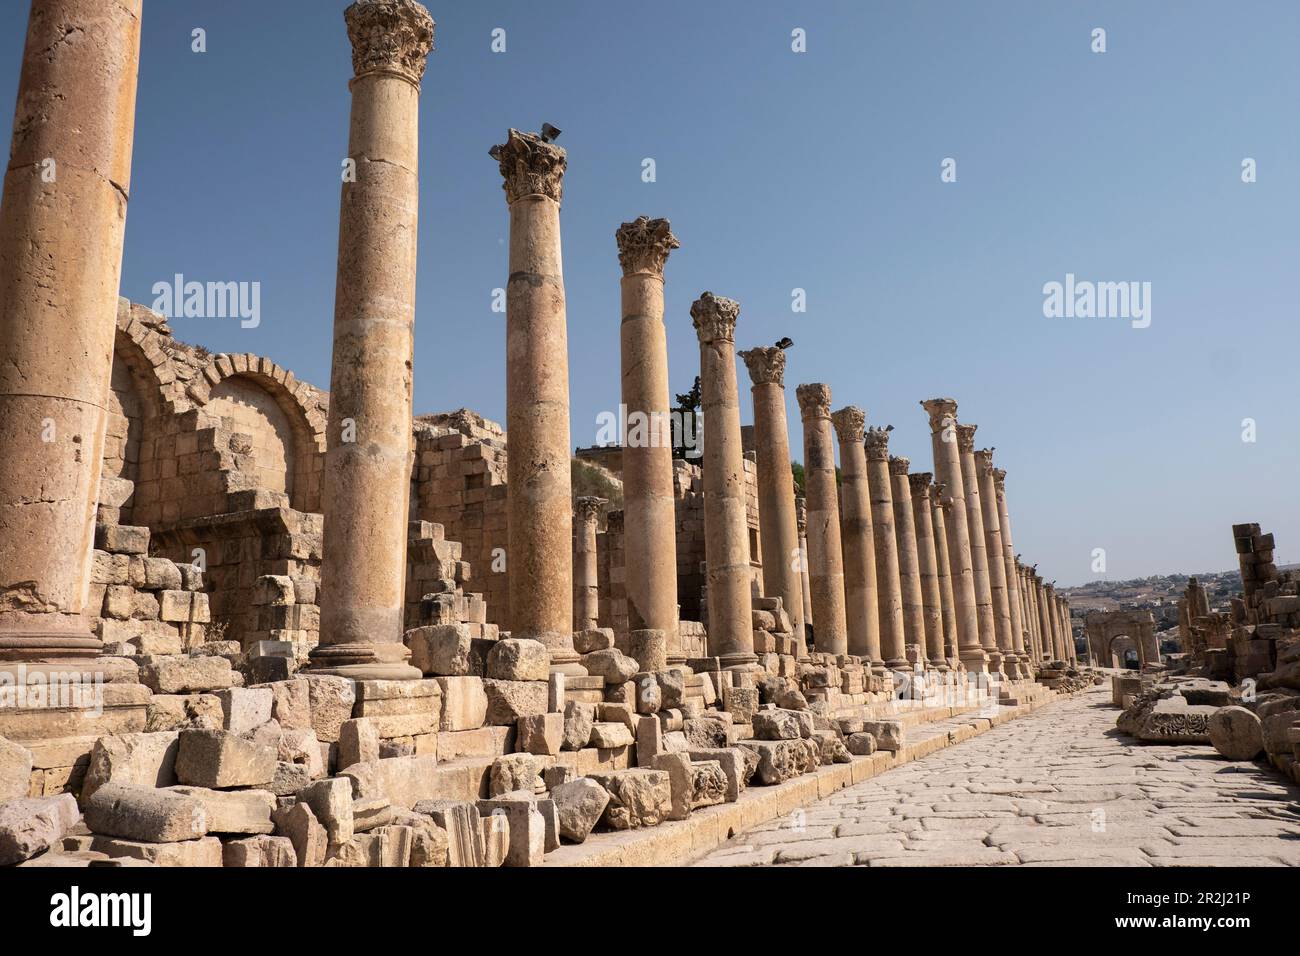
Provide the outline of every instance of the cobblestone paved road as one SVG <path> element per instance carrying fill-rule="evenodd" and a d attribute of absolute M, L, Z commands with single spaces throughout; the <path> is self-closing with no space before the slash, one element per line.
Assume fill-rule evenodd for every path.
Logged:
<path fill-rule="evenodd" d="M 802 865 L 821 866 L 1115 865 L 1132 866 L 1243 865 L 1300 866 L 1300 791 L 1272 770 L 1250 763 L 1224 761 L 1210 746 L 1141 746 L 1113 731 L 1118 710 L 1111 706 L 1108 689 L 1098 687 L 840 792 L 791 815 L 738 835 L 696 863 L 700 866 Z"/>

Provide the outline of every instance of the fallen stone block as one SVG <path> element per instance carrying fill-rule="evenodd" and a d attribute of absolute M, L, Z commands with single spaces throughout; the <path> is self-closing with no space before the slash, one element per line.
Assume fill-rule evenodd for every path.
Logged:
<path fill-rule="evenodd" d="M 112 858 L 122 858 L 141 861 L 155 866 L 166 867 L 195 867 L 218 868 L 223 864 L 222 842 L 215 836 L 176 842 L 162 843 L 139 841 L 101 835 L 93 841 L 91 849 Z"/>
<path fill-rule="evenodd" d="M 220 701 L 214 694 L 192 694 L 188 695 L 153 695 L 148 702 L 145 731 L 150 733 L 176 731 L 183 729 L 222 729 L 225 720 Z"/>
<path fill-rule="evenodd" d="M 357 763 L 341 771 L 341 776 L 352 779 L 353 794 L 356 799 L 386 798 L 393 806 L 410 809 L 421 801 L 435 798 L 439 793 L 441 779 L 438 772 L 436 757 L 431 755 L 411 755 Z"/>
<path fill-rule="evenodd" d="M 215 692 L 222 710 L 224 729 L 236 734 L 243 734 L 269 722 L 272 718 L 274 695 L 270 689 L 255 688 L 231 688 Z"/>
<path fill-rule="evenodd" d="M 272 707 L 271 716 L 285 729 L 313 729 L 310 696 L 310 685 L 306 679 L 291 679 L 271 682 L 252 689 L 259 689 L 263 687 L 272 692 Z"/>
<path fill-rule="evenodd" d="M 168 790 L 161 790 L 135 785 L 111 783 L 100 787 L 84 806 L 85 822 L 93 833 L 134 841 L 152 843 L 168 843 L 199 839 L 208 832 L 206 812 L 200 800 Z"/>
<path fill-rule="evenodd" d="M 636 660 L 611 647 L 582 655 L 581 663 L 590 675 L 603 677 L 607 686 L 620 685 L 629 681 L 642 669 Z"/>
<path fill-rule="evenodd" d="M 338 769 L 341 770 L 358 763 L 380 759 L 380 735 L 372 719 L 363 717 L 347 720 L 341 725 L 338 743 Z"/>
<path fill-rule="evenodd" d="M 410 853 L 410 866 L 422 868 L 440 868 L 449 866 L 449 838 L 446 830 L 433 821 L 430 816 L 394 807 L 392 811 L 392 821 L 394 825 L 408 826 L 412 832 L 412 843 Z"/>
<path fill-rule="evenodd" d="M 670 796 L 669 806 L 665 818 L 671 820 L 685 820 L 690 816 L 693 785 L 692 761 L 685 753 L 664 753 L 654 757 L 653 769 L 667 773 Z"/>
<path fill-rule="evenodd" d="M 802 773 L 809 759 L 804 740 L 794 740 L 769 741 L 747 740 L 741 743 L 742 747 L 755 753 L 758 759 L 755 777 L 762 785 L 776 785 L 794 778 Z"/>
<path fill-rule="evenodd" d="M 346 678 L 330 675 L 305 675 L 301 678 L 307 682 L 311 724 L 319 740 L 332 743 L 337 741 L 343 723 L 351 718 L 356 700 L 356 694 L 353 682 Z"/>
<path fill-rule="evenodd" d="M 602 816 L 610 800 L 610 794 L 599 784 L 590 778 L 582 777 L 559 785 L 551 790 L 551 798 L 555 804 L 559 820 L 559 830 L 562 838 L 573 843 L 583 843 Z"/>
<path fill-rule="evenodd" d="M 1217 710 L 1210 716 L 1207 726 L 1211 742 L 1219 753 L 1231 760 L 1247 761 L 1255 759 L 1263 750 L 1263 734 L 1261 722 L 1257 715 L 1246 708 L 1238 706 L 1226 706 Z"/>
<path fill-rule="evenodd" d="M 562 749 L 570 751 L 576 751 L 588 746 L 595 719 L 596 705 L 577 701 L 569 701 L 564 708 L 564 725 Z"/>
<path fill-rule="evenodd" d="M 868 756 L 876 752 L 876 741 L 872 734 L 864 732 L 856 732 L 851 734 L 846 738 L 845 745 L 851 755 Z"/>
<path fill-rule="evenodd" d="M 175 763 L 176 780 L 181 783 L 214 789 L 237 787 L 265 787 L 275 775 L 277 756 L 276 751 L 258 746 L 226 731 L 186 730 L 179 734 L 179 748 Z"/>
<path fill-rule="evenodd" d="M 545 851 L 545 837 L 546 825 L 544 817 L 537 810 L 528 792 L 529 799 L 482 799 L 477 802 L 480 816 L 486 818 L 502 814 L 508 821 L 508 847 L 504 863 L 507 867 L 531 867 L 541 865 Z"/>
<path fill-rule="evenodd" d="M 463 623 L 419 627 L 406 632 L 404 639 L 411 652 L 410 664 L 426 675 L 438 677 L 467 676 L 484 677 L 487 653 L 496 642 L 473 638 L 469 626 Z"/>
<path fill-rule="evenodd" d="M 718 761 L 692 761 L 690 765 L 691 779 L 690 802 L 692 810 L 727 802 L 730 785 L 727 773 L 723 769 Z"/>
<path fill-rule="evenodd" d="M 519 750 L 536 755 L 555 755 L 560 752 L 564 737 L 565 719 L 562 713 L 547 713 L 520 717 L 517 723 L 516 745 Z"/>
<path fill-rule="evenodd" d="M 693 762 L 711 762 L 717 764 L 724 775 L 726 784 L 722 799 L 726 802 L 736 802 L 747 781 L 745 762 L 745 757 L 740 748 L 723 748 L 721 749 L 708 749 L 692 750 L 687 753 Z"/>
<path fill-rule="evenodd" d="M 275 773 L 267 789 L 275 796 L 287 796 L 295 794 L 313 780 L 312 776 L 307 766 L 283 761 L 277 761 Z"/>
<path fill-rule="evenodd" d="M 27 796 L 33 764 L 31 751 L 21 745 L 0 737 L 0 801 L 15 799 Z"/>
<path fill-rule="evenodd" d="M 758 711 L 759 701 L 759 693 L 758 688 L 727 686 L 723 688 L 723 709 L 732 715 L 733 723 L 749 724 Z"/>
<path fill-rule="evenodd" d="M 625 723 L 597 722 L 593 724 L 589 745 L 598 748 L 610 748 L 630 746 L 635 743 L 635 739 Z"/>
<path fill-rule="evenodd" d="M 869 734 L 874 738 L 877 750 L 895 752 L 901 750 L 904 746 L 904 727 L 900 721 L 890 720 L 868 720 L 863 723 L 863 732 Z"/>
<path fill-rule="evenodd" d="M 417 803 L 413 811 L 427 816 L 447 834 L 447 865 L 451 867 L 478 867 L 483 865 L 483 843 L 481 819 L 475 804 L 467 801 L 441 800 L 430 800 Z"/>
<path fill-rule="evenodd" d="M 486 669 L 486 678 L 506 681 L 547 681 L 550 671 L 550 655 L 545 645 L 538 640 L 501 639 L 493 646 L 488 655 Z"/>
<path fill-rule="evenodd" d="M 7 866 L 24 861 L 57 845 L 64 836 L 79 820 L 81 816 L 75 797 L 66 793 L 55 796 L 17 799 L 0 802 L 0 866 Z"/>
<path fill-rule="evenodd" d="M 752 720 L 753 734 L 756 739 L 773 740 L 796 739 L 801 738 L 800 724 L 794 713 L 781 710 L 756 711 Z"/>
<path fill-rule="evenodd" d="M 544 792 L 545 786 L 540 776 L 543 770 L 554 762 L 551 758 L 532 754 L 516 753 L 501 756 L 494 760 L 489 775 L 489 793 L 494 797 L 511 792 L 523 790 L 535 793 Z"/>
<path fill-rule="evenodd" d="M 289 838 L 281 836 L 259 836 L 223 842 L 223 852 L 223 868 L 277 868 L 296 867 L 298 863 L 296 851 L 292 842 Z"/>
<path fill-rule="evenodd" d="M 325 776 L 327 772 L 324 754 L 329 745 L 323 746 L 317 739 L 314 731 L 310 729 L 281 730 L 275 749 L 277 761 L 300 765 L 304 767 L 310 780 Z"/>
<path fill-rule="evenodd" d="M 169 788 L 166 792 L 177 793 L 197 800 L 204 808 L 208 834 L 269 834 L 273 832 L 272 813 L 275 808 L 275 796 L 268 790 L 217 791 L 205 788 L 180 785 Z"/>
<path fill-rule="evenodd" d="M 441 731 L 455 731 L 472 730 L 482 727 L 487 720 L 488 699 L 482 678 L 474 676 L 437 677 L 442 694 L 442 712 L 440 726 Z"/>
<path fill-rule="evenodd" d="M 179 732 L 173 731 L 154 733 L 136 733 L 99 737 L 92 750 L 82 788 L 82 801 L 87 800 L 102 786 L 108 783 L 140 785 L 150 787 L 164 787 L 176 783 L 175 765 L 179 747 Z"/>
<path fill-rule="evenodd" d="M 341 777 L 334 777 L 314 782 L 301 790 L 297 796 L 300 803 L 311 809 L 314 818 L 325 828 L 329 844 L 341 844 L 351 839 L 354 833 L 354 797 L 352 780 Z"/>
<path fill-rule="evenodd" d="M 228 660 L 220 657 L 157 657 L 143 665 L 139 672 L 140 682 L 157 694 L 181 694 L 221 690 L 233 686 L 236 677 Z"/>
<path fill-rule="evenodd" d="M 522 681 L 485 679 L 482 685 L 488 701 L 486 720 L 488 724 L 504 726 L 514 725 L 523 717 L 547 713 L 548 687 L 546 681 Z"/>
<path fill-rule="evenodd" d="M 615 634 L 613 628 L 596 628 L 577 632 L 574 636 L 574 647 L 581 656 L 600 650 L 613 649 L 615 642 Z"/>
<path fill-rule="evenodd" d="M 494 868 L 504 866 L 510 850 L 509 818 L 503 814 L 493 814 L 486 817 L 479 817 L 481 835 L 480 840 L 482 851 L 480 866 Z"/>
<path fill-rule="evenodd" d="M 606 773 L 590 774 L 591 778 L 609 793 L 610 801 L 601 817 L 603 825 L 615 830 L 632 829 L 658 825 L 669 813 L 671 806 L 671 794 L 668 774 L 662 771 L 637 768 Z"/>
<path fill-rule="evenodd" d="M 293 845 L 298 867 L 319 867 L 324 865 L 327 850 L 328 838 L 326 829 L 317 820 L 307 803 L 298 802 L 284 810 L 277 810 L 273 816 L 277 833 L 287 837 Z"/>

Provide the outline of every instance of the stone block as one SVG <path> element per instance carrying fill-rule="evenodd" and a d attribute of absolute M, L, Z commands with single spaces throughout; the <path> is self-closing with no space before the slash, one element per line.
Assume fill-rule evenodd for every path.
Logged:
<path fill-rule="evenodd" d="M 558 816 L 559 831 L 562 838 L 572 843 L 583 843 L 602 816 L 610 800 L 610 794 L 598 783 L 586 776 L 559 785 L 551 790 L 551 798 L 555 805 Z"/>
<path fill-rule="evenodd" d="M 601 817 L 602 824 L 616 830 L 632 829 L 659 825 L 671 809 L 671 792 L 667 772 L 639 768 L 606 773 L 594 773 L 589 776 L 609 793 L 610 801 Z"/>
<path fill-rule="evenodd" d="M 759 693 L 757 688 L 746 687 L 726 686 L 723 690 L 723 709 L 730 713 L 734 723 L 746 724 L 751 722 L 759 706 Z"/>
<path fill-rule="evenodd" d="M 110 783 L 100 787 L 84 804 L 85 822 L 92 832 L 139 842 L 167 843 L 198 839 L 208 833 L 206 813 L 202 801 L 176 792 L 134 785 Z"/>
<path fill-rule="evenodd" d="M 636 762 L 638 767 L 653 767 L 655 758 L 665 750 L 663 739 L 663 724 L 657 716 L 647 715 L 638 719 L 635 738 L 636 748 Z"/>
<path fill-rule="evenodd" d="M 901 721 L 893 720 L 868 720 L 863 723 L 863 732 L 871 735 L 874 739 L 877 750 L 895 752 L 900 750 L 904 747 L 905 731 Z"/>
<path fill-rule="evenodd" d="M 410 809 L 419 801 L 433 799 L 439 794 L 441 777 L 438 772 L 436 757 L 429 755 L 410 755 L 357 763 L 341 771 L 341 775 L 352 780 L 354 797 L 358 799 L 386 798 L 395 807 Z"/>
<path fill-rule="evenodd" d="M 497 641 L 489 653 L 487 660 L 486 677 L 494 680 L 507 681 L 547 681 L 550 671 L 550 656 L 546 646 L 539 641 L 511 639 Z"/>
<path fill-rule="evenodd" d="M 470 676 L 437 677 L 442 694 L 442 712 L 440 726 L 441 731 L 459 731 L 476 729 L 483 726 L 486 720 L 488 708 L 488 699 L 482 678 Z"/>
<path fill-rule="evenodd" d="M 515 725 L 520 717 L 547 713 L 548 687 L 546 681 L 524 681 L 485 679 L 482 685 L 488 700 L 486 722 L 493 725 Z"/>
<path fill-rule="evenodd" d="M 356 699 L 354 682 L 346 678 L 330 675 L 302 675 L 301 679 L 307 682 L 311 724 L 319 740 L 331 743 L 337 742 L 342 724 L 352 717 Z"/>
<path fill-rule="evenodd" d="M 691 777 L 690 802 L 692 810 L 725 802 L 730 789 L 729 779 L 718 761 L 708 761 L 696 762 L 692 761 L 690 765 Z"/>
<path fill-rule="evenodd" d="M 170 788 L 166 792 L 177 793 L 197 800 L 204 808 L 208 833 L 219 834 L 269 834 L 273 832 L 272 813 L 275 808 L 275 796 L 268 790 L 221 791 L 180 785 Z"/>
<path fill-rule="evenodd" d="M 380 760 L 380 735 L 372 718 L 364 717 L 347 720 L 341 725 L 338 743 L 338 757 L 337 766 L 340 771 L 357 763 Z"/>
<path fill-rule="evenodd" d="M 271 721 L 274 699 L 273 692 L 268 688 L 230 688 L 218 691 L 215 695 L 221 706 L 223 717 L 223 728 L 235 734 L 243 734 Z"/>
<path fill-rule="evenodd" d="M 413 811 L 427 816 L 447 834 L 447 865 L 451 867 L 478 867 L 483 865 L 483 844 L 481 817 L 474 803 L 465 801 L 445 800 L 430 800 L 417 803 Z"/>
<path fill-rule="evenodd" d="M 517 725 L 516 745 L 519 750 L 536 755 L 555 755 L 560 752 L 564 737 L 565 717 L 560 713 L 547 712 L 543 714 L 531 715 L 519 718 Z"/>
<path fill-rule="evenodd" d="M 580 655 L 588 654 L 596 651 L 610 649 L 615 646 L 615 634 L 613 628 L 597 628 L 577 632 L 574 636 L 574 647 Z"/>
<path fill-rule="evenodd" d="M 708 762 L 717 764 L 724 776 L 726 783 L 722 799 L 726 802 L 736 802 L 745 786 L 747 780 L 745 756 L 739 748 L 690 750 L 688 754 L 693 762 Z"/>
<path fill-rule="evenodd" d="M 57 796 L 13 799 L 0 801 L 0 866 L 7 866 L 21 862 L 58 845 L 65 834 L 81 819 L 76 800 L 71 794 L 65 793 Z"/>
<path fill-rule="evenodd" d="M 319 867 L 324 865 L 328 843 L 328 836 L 325 827 L 321 825 L 308 805 L 303 802 L 297 802 L 286 809 L 276 811 L 273 816 L 278 834 L 287 837 L 293 845 L 298 867 Z"/>
<path fill-rule="evenodd" d="M 593 724 L 589 745 L 598 748 L 610 748 L 630 746 L 635 743 L 635 739 L 625 723 L 619 722 L 597 722 Z"/>
<path fill-rule="evenodd" d="M 586 702 L 570 701 L 564 707 L 564 725 L 562 749 L 570 751 L 576 751 L 588 746 L 595 720 L 596 706 Z"/>
<path fill-rule="evenodd" d="M 502 756 L 493 761 L 489 774 L 489 792 L 492 797 L 521 790 L 535 793 L 544 792 L 545 786 L 540 775 L 545 768 L 553 764 L 553 759 L 543 756 L 521 753 L 515 753 Z"/>
<path fill-rule="evenodd" d="M 1211 742 L 1217 751 L 1230 760 L 1246 761 L 1255 759 L 1263 751 L 1263 736 L 1261 720 L 1251 711 L 1241 706 L 1227 706 L 1216 710 L 1208 719 L 1208 730 Z"/>
<path fill-rule="evenodd" d="M 272 703 L 271 716 L 285 729 L 313 729 L 310 699 L 310 685 L 304 678 L 269 682 L 262 685 L 254 685 L 253 689 L 266 689 L 272 693 Z"/>
<path fill-rule="evenodd" d="M 755 753 L 758 759 L 755 777 L 762 785 L 777 785 L 802 774 L 808 760 L 804 740 L 772 741 L 748 740 L 740 745 Z"/>
<path fill-rule="evenodd" d="M 335 777 L 316 781 L 298 792 L 298 801 L 311 809 L 314 817 L 325 829 L 329 844 L 341 844 L 351 840 L 355 832 L 353 780 L 343 777 Z"/>
<path fill-rule="evenodd" d="M 545 851 L 546 835 L 546 822 L 532 800 L 504 799 L 482 799 L 477 802 L 480 815 L 484 820 L 500 814 L 508 820 L 508 845 L 504 865 L 510 867 L 532 867 L 541 865 Z"/>
<path fill-rule="evenodd" d="M 755 713 L 752 722 L 754 738 L 766 740 L 777 740 L 798 739 L 802 736 L 799 722 L 794 713 L 781 710 L 763 710 Z"/>
<path fill-rule="evenodd" d="M 213 691 L 232 687 L 236 681 L 229 660 L 219 657 L 161 657 L 149 661 L 140 668 L 140 682 L 157 694 L 180 694 Z"/>
<path fill-rule="evenodd" d="M 693 783 L 692 762 L 689 756 L 683 753 L 661 753 L 654 758 L 653 769 L 667 773 L 670 795 L 669 809 L 664 817 L 669 820 L 684 820 L 690 817 Z"/>
<path fill-rule="evenodd" d="M 193 694 L 189 695 L 153 695 L 147 704 L 146 732 L 165 732 L 186 729 L 222 729 L 225 719 L 220 701 L 215 694 Z"/>
<path fill-rule="evenodd" d="M 147 787 L 164 787 L 176 783 L 175 765 L 179 747 L 179 732 L 137 733 L 100 737 L 93 746 L 82 788 L 82 801 L 89 798 L 102 786 L 109 783 L 137 785 Z"/>
<path fill-rule="evenodd" d="M 864 732 L 857 732 L 849 735 L 844 742 L 849 754 L 861 756 L 869 756 L 876 752 L 876 741 L 872 734 Z"/>
<path fill-rule="evenodd" d="M 404 640 L 411 651 L 410 664 L 429 676 L 469 676 L 484 677 L 487 654 L 495 643 L 473 637 L 469 625 L 462 623 L 418 627 L 406 632 Z"/>
<path fill-rule="evenodd" d="M 223 854 L 221 841 L 215 837 L 204 837 L 197 839 L 174 842 L 147 842 L 107 836 L 96 836 L 90 849 L 116 859 L 138 860 L 157 867 L 218 868 L 222 866 Z"/>
<path fill-rule="evenodd" d="M 226 868 L 277 868 L 294 867 L 298 866 L 297 855 L 292 840 L 283 836 L 257 836 L 223 842 L 222 848 L 223 852 L 222 865 Z"/>
<path fill-rule="evenodd" d="M 410 856 L 410 866 L 420 868 L 440 868 L 449 866 L 449 838 L 447 832 L 428 816 L 409 810 L 394 808 L 391 812 L 393 824 L 409 827 L 412 833 Z"/>
<path fill-rule="evenodd" d="M 215 789 L 238 787 L 266 787 L 275 775 L 277 755 L 274 750 L 258 746 L 226 731 L 196 730 L 180 731 L 178 753 L 175 763 L 176 778 L 179 783 Z"/>
<path fill-rule="evenodd" d="M 510 847 L 509 818 L 503 814 L 493 814 L 486 817 L 479 816 L 481 856 L 480 866 L 491 868 L 504 866 Z"/>
<path fill-rule="evenodd" d="M 581 663 L 590 675 L 602 677 L 608 687 L 627 683 L 641 668 L 637 661 L 614 648 L 608 648 L 591 652 L 581 657 Z"/>
<path fill-rule="evenodd" d="M 33 764 L 33 754 L 24 746 L 0 737 L 0 802 L 27 796 Z"/>

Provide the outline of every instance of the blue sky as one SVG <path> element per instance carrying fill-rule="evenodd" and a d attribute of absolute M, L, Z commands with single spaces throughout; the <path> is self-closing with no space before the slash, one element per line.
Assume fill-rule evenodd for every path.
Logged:
<path fill-rule="evenodd" d="M 1279 535 L 1281 561 L 1300 559 L 1300 498 L 1292 491 L 1297 462 L 1295 276 L 1300 160 L 1295 109 L 1300 99 L 1300 5 L 1288 3 L 796 2 L 482 2 L 431 4 L 438 30 L 421 101 L 421 223 L 415 366 L 417 412 L 467 406 L 504 420 L 504 317 L 490 310 L 492 290 L 506 280 L 506 205 L 489 149 L 511 127 L 560 126 L 569 157 L 563 216 L 574 446 L 594 442 L 599 412 L 617 407 L 619 294 L 614 228 L 639 214 L 669 217 L 683 245 L 667 264 L 666 311 L 673 391 L 685 391 L 699 367 L 688 305 L 705 288 L 740 300 L 739 347 L 793 337 L 787 376 L 793 443 L 799 444 L 794 384 L 827 381 L 837 405 L 860 404 L 873 424 L 895 424 L 894 451 L 930 468 L 929 440 L 920 398 L 951 394 L 1005 469 L 1017 549 L 1064 585 L 1090 581 L 1093 548 L 1107 549 L 1107 578 L 1232 567 L 1231 523 L 1256 520 Z M 323 387 L 329 380 L 340 168 L 346 149 L 350 60 L 339 0 L 147 0 L 122 294 L 148 304 L 153 283 L 183 272 L 188 279 L 261 282 L 262 325 L 244 330 L 236 320 L 176 319 L 177 335 L 215 350 L 265 353 Z M 1134 330 L 1125 320 L 1044 318 L 1042 286 L 1065 278 L 1152 283 L 1152 325 Z M 12 103 L 23 42 L 18 28 L 0 38 L 0 99 Z M 192 28 L 207 30 L 207 53 L 190 52 Z M 1258 182 L 1241 183 L 1242 158 L 1257 160 Z M 1090 52 L 1090 31 L 1107 30 L 1107 53 Z M 940 182 L 940 162 L 956 159 L 957 182 Z M 792 29 L 807 31 L 807 53 L 791 52 Z M 793 288 L 806 289 L 807 313 L 791 312 Z M 491 31 L 505 29 L 507 52 L 491 52 Z M 1257 442 L 1240 440 L 1245 417 L 1256 419 Z M 645 157 L 656 160 L 657 182 L 641 182 Z"/>

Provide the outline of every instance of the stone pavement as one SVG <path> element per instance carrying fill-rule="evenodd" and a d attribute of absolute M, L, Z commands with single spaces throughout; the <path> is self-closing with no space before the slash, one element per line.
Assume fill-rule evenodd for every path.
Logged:
<path fill-rule="evenodd" d="M 1224 761 L 1210 746 L 1142 746 L 1117 733 L 1108 688 L 1098 687 L 865 782 L 737 836 L 694 864 L 698 866 L 808 865 L 933 866 L 1027 865 L 1151 866 L 1300 865 L 1300 790 L 1272 771 L 1253 763 Z"/>

